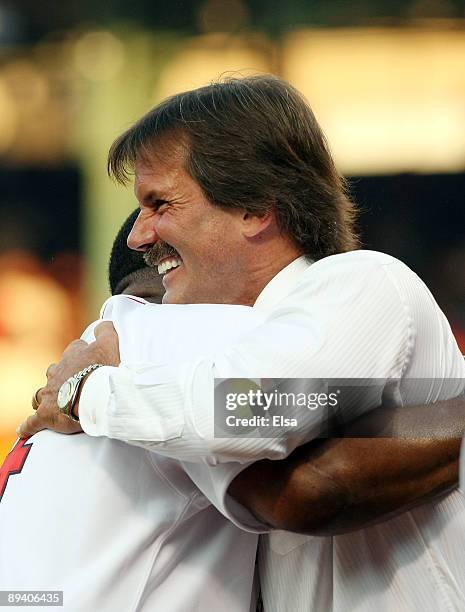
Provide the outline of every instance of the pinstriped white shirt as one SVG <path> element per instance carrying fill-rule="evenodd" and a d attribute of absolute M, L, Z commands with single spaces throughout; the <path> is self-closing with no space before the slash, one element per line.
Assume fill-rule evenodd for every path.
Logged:
<path fill-rule="evenodd" d="M 462 393 L 465 379 L 464 362 L 444 316 L 422 281 L 406 265 L 385 254 L 368 251 L 357 251 L 326 258 L 310 266 L 302 257 L 280 272 L 265 288 L 255 305 L 266 319 L 242 341 L 214 355 L 202 355 L 194 362 L 183 363 L 174 369 L 162 363 L 138 365 L 126 364 L 117 368 L 101 368 L 91 375 L 81 396 L 80 413 L 84 430 L 91 435 L 105 435 L 138 444 L 159 453 L 183 460 L 192 479 L 227 517 L 246 530 L 263 531 L 264 527 L 224 494 L 226 480 L 257 459 L 284 457 L 308 437 L 276 439 L 215 439 L 213 435 L 213 378 L 239 377 L 244 378 L 374 378 L 398 381 L 394 394 L 385 389 L 393 404 L 428 403 Z M 330 538 L 314 538 L 277 532 L 263 538 L 260 555 L 261 581 L 266 612 L 314 610 L 318 612 L 356 610 L 381 612 L 395 610 L 465 610 L 465 571 L 461 571 L 465 541 L 463 497 L 457 491 L 439 504 L 420 508 L 384 523 L 352 534 Z M 214 465 L 220 482 L 225 472 L 221 491 L 208 482 L 196 462 Z M 430 385 L 407 384 L 414 379 L 431 379 Z M 375 404 L 364 404 L 361 409 L 370 410 Z"/>

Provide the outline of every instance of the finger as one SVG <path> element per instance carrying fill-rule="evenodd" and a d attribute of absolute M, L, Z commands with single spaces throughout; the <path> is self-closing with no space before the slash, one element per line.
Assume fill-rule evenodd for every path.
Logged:
<path fill-rule="evenodd" d="M 36 433 L 45 429 L 49 429 L 60 433 L 67 434 L 77 433 L 82 431 L 80 424 L 66 416 L 58 414 L 43 416 L 39 409 L 39 411 L 28 417 L 16 430 L 18 437 L 23 438 L 30 437 Z"/>
<path fill-rule="evenodd" d="M 104 336 L 114 336 L 117 340 L 118 336 L 117 333 L 111 321 L 104 321 L 95 327 L 94 334 L 96 339 L 100 339 Z"/>
<path fill-rule="evenodd" d="M 83 348 L 87 346 L 87 342 L 81 339 L 77 339 L 69 343 L 65 350 L 65 351 L 68 349 Z"/>
<path fill-rule="evenodd" d="M 103 364 L 116 366 L 120 363 L 119 340 L 118 335 L 111 321 L 104 321 L 97 326 L 94 331 L 96 342 L 89 346 L 95 346 L 94 350 L 97 349 L 97 355 L 99 355 L 98 362 Z"/>
<path fill-rule="evenodd" d="M 51 363 L 47 369 L 46 374 L 47 379 L 51 376 L 52 376 L 55 370 L 56 370 L 57 364 L 55 363 Z"/>
<path fill-rule="evenodd" d="M 42 430 L 46 427 L 41 423 L 41 419 L 37 412 L 28 417 L 17 429 L 16 432 L 19 438 L 24 438 L 29 437 Z"/>
<path fill-rule="evenodd" d="M 80 354 L 83 350 L 87 348 L 88 343 L 82 340 L 74 340 L 67 346 L 63 353 L 60 363 L 62 363 L 64 358 L 69 358 L 70 354 L 75 356 Z"/>
<path fill-rule="evenodd" d="M 41 400 L 39 395 L 43 388 L 44 387 L 41 387 L 35 392 L 32 398 L 32 406 L 34 410 L 37 410 L 40 404 Z"/>

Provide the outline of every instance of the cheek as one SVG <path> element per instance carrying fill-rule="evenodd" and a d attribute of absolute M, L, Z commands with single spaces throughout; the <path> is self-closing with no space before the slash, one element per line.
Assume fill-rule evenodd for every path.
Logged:
<path fill-rule="evenodd" d="M 161 240 L 168 242 L 174 237 L 181 234 L 181 232 L 176 231 L 175 226 L 172 219 L 165 213 L 154 220 L 154 227 L 156 232 Z"/>

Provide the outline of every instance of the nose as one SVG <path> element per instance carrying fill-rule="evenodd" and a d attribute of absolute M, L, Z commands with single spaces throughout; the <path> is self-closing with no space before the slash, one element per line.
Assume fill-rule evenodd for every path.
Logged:
<path fill-rule="evenodd" d="M 159 240 L 159 238 L 155 228 L 153 215 L 148 215 L 141 211 L 136 219 L 127 239 L 127 244 L 130 249 L 138 251 L 145 251 Z"/>

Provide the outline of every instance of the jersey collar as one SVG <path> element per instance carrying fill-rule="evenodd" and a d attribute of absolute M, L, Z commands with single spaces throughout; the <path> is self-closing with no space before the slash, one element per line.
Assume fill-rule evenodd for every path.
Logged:
<path fill-rule="evenodd" d="M 280 271 L 277 275 L 272 278 L 259 295 L 253 307 L 263 311 L 268 312 L 283 298 L 290 292 L 297 282 L 300 277 L 310 266 L 314 262 L 303 255 L 293 261 Z"/>

